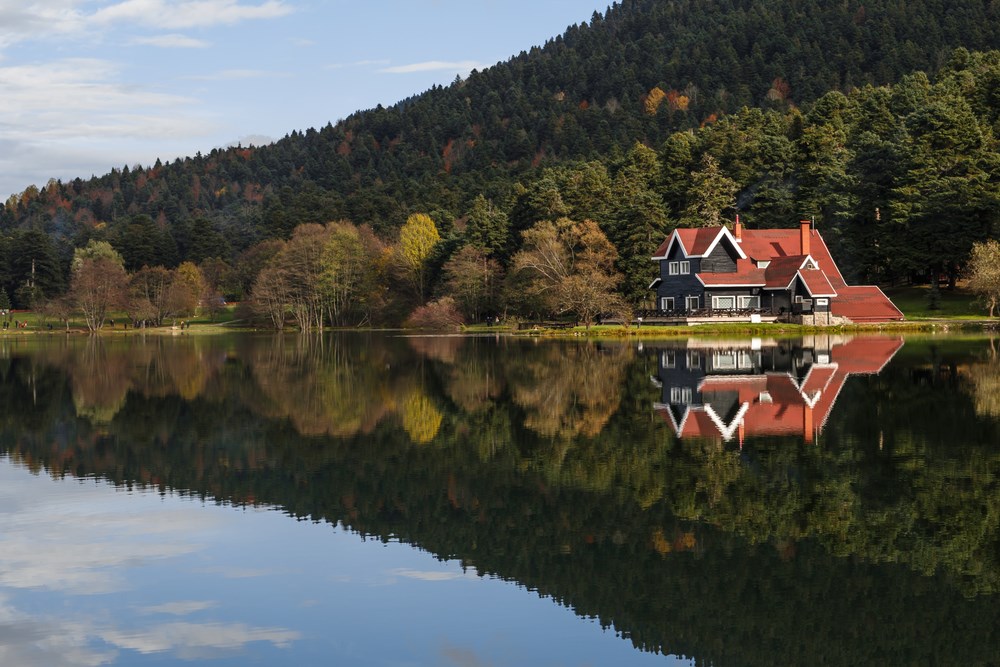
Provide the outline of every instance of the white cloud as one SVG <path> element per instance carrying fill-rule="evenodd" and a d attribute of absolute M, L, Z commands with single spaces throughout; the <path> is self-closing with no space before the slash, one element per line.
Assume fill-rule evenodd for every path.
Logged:
<path fill-rule="evenodd" d="M 236 0 L 191 0 L 176 2 L 165 0 L 126 0 L 101 8 L 90 15 L 86 21 L 90 24 L 107 24 L 120 22 L 169 29 L 204 27 L 226 24 L 232 24 L 248 20 L 278 18 L 291 13 L 292 9 L 287 3 L 273 0 L 253 5 L 244 4 Z"/>
<path fill-rule="evenodd" d="M 167 34 L 163 35 L 144 37 L 138 37 L 132 40 L 132 44 L 154 46 L 162 48 L 206 48 L 211 45 L 208 42 L 179 34 Z"/>
<path fill-rule="evenodd" d="M 184 616 L 216 607 L 218 603 L 214 601 L 178 601 L 137 608 L 137 611 L 144 614 L 165 614 L 179 616 Z"/>
<path fill-rule="evenodd" d="M 114 663 L 122 651 L 172 654 L 176 659 L 187 660 L 239 651 L 252 642 L 266 642 L 283 649 L 302 637 L 301 632 L 281 627 L 258 627 L 239 622 L 157 622 L 154 614 L 187 615 L 218 607 L 215 601 L 183 600 L 131 608 L 140 613 L 113 621 L 104 614 L 83 616 L 66 610 L 74 607 L 53 605 L 51 614 L 29 613 L 15 607 L 4 586 L 19 589 L 41 588 L 65 595 L 105 594 L 125 587 L 126 572 L 154 560 L 200 551 L 197 535 L 210 536 L 218 530 L 220 519 L 192 502 L 162 502 L 154 493 L 138 492 L 127 502 L 105 483 L 75 483 L 36 476 L 0 457 L 0 664 L 27 667 L 93 667 Z"/>
<path fill-rule="evenodd" d="M 126 111 L 134 114 L 137 109 L 172 108 L 193 103 L 193 99 L 125 84 L 118 80 L 120 67 L 106 60 L 77 58 L 32 65 L 20 65 L 0 67 L 0 117 L 4 117 L 4 126 L 15 126 L 19 137 L 26 133 L 62 133 L 79 136 L 75 120 L 84 125 L 101 125 L 96 117 L 88 116 L 86 112 L 101 112 L 100 119 L 108 118 L 108 112 L 121 112 L 115 117 L 122 118 Z M 175 112 L 162 114 L 164 119 L 175 118 Z M 121 128 L 116 122 L 113 130 L 117 131 Z M 0 128 L 0 138 L 7 132 Z"/>
<path fill-rule="evenodd" d="M 482 69 L 484 65 L 475 61 L 440 61 L 434 60 L 384 68 L 378 71 L 385 73 L 402 74 L 433 71 L 443 71 L 468 72 L 474 69 Z"/>
<path fill-rule="evenodd" d="M 178 622 L 137 630 L 113 630 L 100 633 L 101 638 L 113 645 L 145 654 L 167 652 L 172 652 L 182 659 L 204 658 L 222 650 L 232 651 L 241 648 L 251 642 L 266 641 L 280 648 L 287 648 L 292 642 L 301 638 L 301 633 L 283 628 L 258 628 L 240 624 L 205 623 L 199 624 Z"/>
<path fill-rule="evenodd" d="M 124 0 L 117 2 L 102 2 L 103 6 L 92 8 L 95 3 L 89 0 L 49 0 L 45 2 L 27 3 L 17 0 L 0 0 L 0 48 L 29 39 L 59 37 L 74 34 L 91 37 L 103 27 L 117 25 L 150 27 L 163 30 L 212 27 L 219 25 L 231 25 L 245 21 L 280 18 L 291 13 L 293 9 L 287 2 L 272 0 L 250 5 L 237 0 L 183 0 L 179 2 L 167 0 Z"/>
<path fill-rule="evenodd" d="M 214 520 L 194 506 L 152 506 L 141 512 L 116 503 L 106 488 L 78 485 L 50 484 L 45 495 L 37 494 L 37 483 L 5 470 L 0 486 L 0 530 L 0 585 L 18 589 L 42 589 L 86 595 L 116 592 L 127 588 L 125 574 L 129 569 L 154 561 L 197 552 L 201 547 L 190 537 L 215 525 Z M 20 503 L 20 498 L 32 498 L 32 503 Z"/>

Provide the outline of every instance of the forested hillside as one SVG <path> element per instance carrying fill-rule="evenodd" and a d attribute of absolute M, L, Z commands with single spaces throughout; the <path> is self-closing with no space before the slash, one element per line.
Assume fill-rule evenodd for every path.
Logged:
<path fill-rule="evenodd" d="M 447 264 L 468 246 L 495 263 L 487 295 L 463 312 L 466 319 L 499 308 L 501 276 L 514 280 L 524 232 L 541 220 L 593 220 L 609 241 L 606 277 L 624 306 L 639 304 L 649 281 L 649 253 L 676 224 L 708 224 L 740 212 L 749 225 L 785 226 L 812 215 L 854 276 L 881 280 L 945 272 L 956 275 L 973 242 L 993 234 L 998 200 L 997 120 L 1000 113 L 1000 55 L 973 51 L 1000 48 L 1000 6 L 995 2 L 861 2 L 732 0 L 688 1 L 628 0 L 513 59 L 394 105 L 356 113 L 335 125 L 293 133 L 271 146 L 230 148 L 166 164 L 126 167 L 93 179 L 58 182 L 11 197 L 0 211 L 0 283 L 15 305 L 26 306 L 56 297 L 69 286 L 72 252 L 93 240 L 111 242 L 128 270 L 210 260 L 260 270 L 281 254 L 273 239 L 286 241 L 300 224 L 339 221 L 365 226 L 373 267 L 385 273 L 401 263 L 389 261 L 401 225 L 416 212 L 430 216 L 437 241 L 408 276 L 374 276 L 379 285 L 410 284 L 405 300 L 398 289 L 382 295 L 397 307 L 379 310 L 398 319 L 427 299 L 449 293 Z M 215 292 L 247 298 L 257 277 L 253 270 L 216 281 Z M 521 301 L 503 305 L 531 312 L 575 312 L 571 305 Z M 340 323 L 365 320 L 373 308 L 367 305 Z M 516 294 L 530 294 L 531 276 L 521 275 Z"/>

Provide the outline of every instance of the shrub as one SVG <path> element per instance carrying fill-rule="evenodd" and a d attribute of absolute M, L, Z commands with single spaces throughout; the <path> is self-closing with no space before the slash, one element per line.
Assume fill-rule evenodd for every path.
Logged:
<path fill-rule="evenodd" d="M 414 310 L 406 322 L 406 326 L 410 328 L 441 330 L 451 330 L 458 329 L 463 323 L 463 319 L 457 307 L 454 299 L 450 297 L 445 297 L 429 303 Z"/>

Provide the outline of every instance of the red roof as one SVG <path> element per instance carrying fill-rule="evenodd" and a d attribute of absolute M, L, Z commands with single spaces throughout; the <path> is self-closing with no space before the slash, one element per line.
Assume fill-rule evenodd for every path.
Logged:
<path fill-rule="evenodd" d="M 709 227 L 705 228 L 686 228 L 676 229 L 657 249 L 654 257 L 665 257 L 670 247 L 671 242 L 676 238 L 681 244 L 687 256 L 702 256 L 719 236 L 726 233 L 726 229 L 722 227 Z"/>
<path fill-rule="evenodd" d="M 822 270 L 817 269 L 815 270 L 802 270 L 798 272 L 810 295 L 814 297 L 832 297 L 838 294 L 833 288 L 827 276 Z"/>
<path fill-rule="evenodd" d="M 903 314 L 877 286 L 853 286 L 838 289 L 838 298 L 831 301 L 831 310 L 834 315 L 848 318 L 855 322 L 872 322 L 904 319 Z"/>
<path fill-rule="evenodd" d="M 734 273 L 699 273 L 695 276 L 706 286 L 762 286 L 766 285 L 765 270 L 756 267 L 751 260 L 738 259 L 736 263 L 738 270 Z"/>
<path fill-rule="evenodd" d="M 796 255 L 792 256 L 782 257 L 770 260 L 770 264 L 765 268 L 766 282 L 767 288 L 777 288 L 784 289 L 788 287 L 805 260 L 807 256 L 801 255 Z"/>

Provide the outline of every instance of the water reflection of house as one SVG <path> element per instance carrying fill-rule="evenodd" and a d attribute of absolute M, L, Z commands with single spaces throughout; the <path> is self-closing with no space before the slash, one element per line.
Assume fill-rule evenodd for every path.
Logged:
<path fill-rule="evenodd" d="M 866 337 L 816 336 L 793 340 L 761 340 L 726 342 L 693 340 L 658 349 L 658 373 L 653 379 L 662 389 L 661 402 L 653 406 L 671 425 L 679 437 L 700 437 L 742 441 L 748 435 L 800 435 L 810 443 L 824 426 L 847 377 L 853 374 L 876 374 L 883 368 L 903 344 L 901 337 Z"/>

